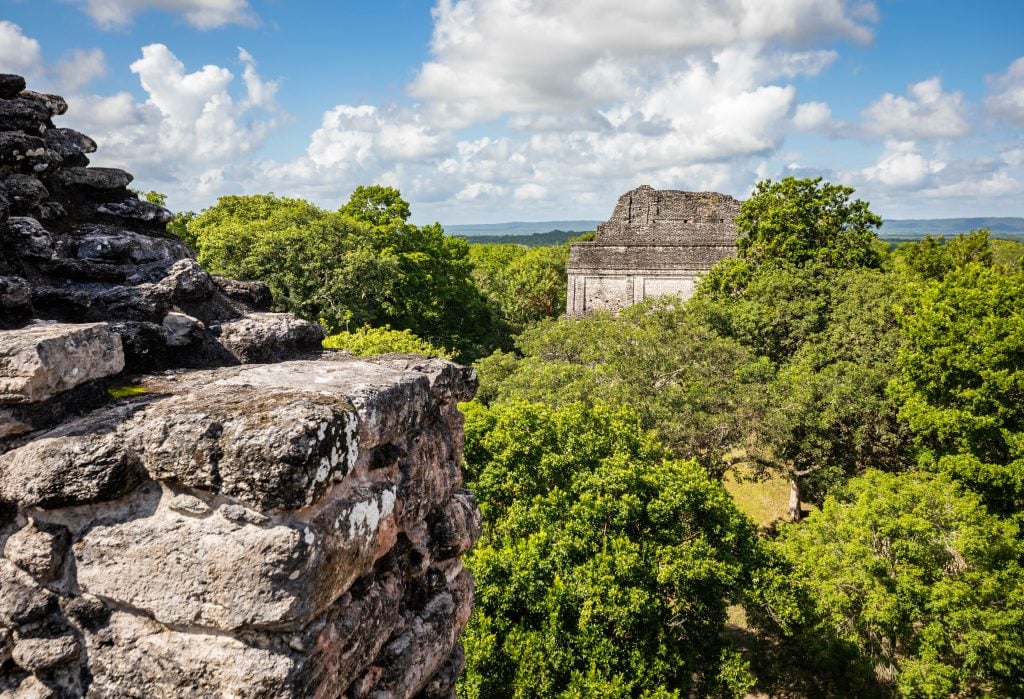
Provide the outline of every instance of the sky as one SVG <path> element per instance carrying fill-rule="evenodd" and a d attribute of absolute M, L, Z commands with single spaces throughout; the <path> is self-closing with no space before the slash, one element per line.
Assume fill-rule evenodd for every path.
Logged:
<path fill-rule="evenodd" d="M 411 204 L 414 222 L 452 224 L 608 218 L 619 195 L 637 186 L 727 193 L 743 199 L 760 179 L 815 176 L 848 185 L 886 219 L 1024 215 L 1024 1 L 901 0 L 330 0 L 0 0 L 0 71 L 25 75 L 31 89 L 64 95 L 71 107 L 57 125 L 78 129 L 100 143 L 92 165 L 124 168 L 135 175 L 134 187 L 166 193 L 170 209 L 201 210 L 222 195 L 274 192 L 336 210 L 359 184 L 395 185 Z"/>

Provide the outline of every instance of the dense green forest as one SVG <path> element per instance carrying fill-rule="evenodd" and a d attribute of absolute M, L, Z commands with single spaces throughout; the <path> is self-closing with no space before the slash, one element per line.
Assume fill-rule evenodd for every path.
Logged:
<path fill-rule="evenodd" d="M 593 236 L 593 231 L 565 231 L 556 229 L 542 233 L 515 235 L 469 235 L 461 236 L 472 244 L 516 244 L 530 247 L 551 246 L 558 245 L 579 239 L 587 239 Z"/>
<path fill-rule="evenodd" d="M 474 245 L 445 234 L 440 225 L 413 227 L 408 206 L 392 187 L 360 187 L 337 212 L 273 195 L 222 198 L 213 208 L 180 217 L 174 228 L 214 273 L 268 281 L 277 307 L 323 323 L 332 335 L 327 344 L 356 352 L 413 351 L 475 363 L 481 381 L 477 398 L 466 406 L 465 475 L 484 516 L 484 535 L 465 559 L 477 582 L 474 614 L 464 635 L 468 667 L 458 689 L 464 699 L 742 697 L 752 691 L 783 697 L 951 697 L 1024 695 L 1024 518 L 1024 244 L 991 239 L 985 230 L 891 246 L 876 237 L 881 220 L 851 189 L 814 179 L 762 181 L 740 209 L 738 254 L 710 270 L 692 300 L 653 298 L 615 315 L 564 319 L 566 246 Z M 785 518 L 768 515 L 736 493 L 783 486 Z"/>

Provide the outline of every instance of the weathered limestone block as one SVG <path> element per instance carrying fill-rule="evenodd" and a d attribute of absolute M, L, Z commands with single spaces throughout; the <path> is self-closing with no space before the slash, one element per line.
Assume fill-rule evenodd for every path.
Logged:
<path fill-rule="evenodd" d="M 181 394 L 128 407 L 119 406 L 99 411 L 42 434 L 28 444 L 0 456 L 0 496 L 24 506 L 45 507 L 65 506 L 119 497 L 136 482 L 141 469 L 154 478 L 230 496 L 258 508 L 299 508 L 322 496 L 335 476 L 343 475 L 356 458 L 346 437 L 355 429 L 355 418 L 345 401 L 299 391 L 257 391 L 236 386 L 203 386 L 198 382 Z"/>
<path fill-rule="evenodd" d="M 95 209 L 96 214 L 132 221 L 167 223 L 173 220 L 173 214 L 163 207 L 144 201 L 136 199 L 126 199 L 119 202 L 107 202 L 99 204 Z"/>
<path fill-rule="evenodd" d="M 0 404 L 10 403 L 39 402 L 84 382 L 117 374 L 124 368 L 124 358 L 119 337 L 110 331 L 105 323 L 79 325 L 55 324 L 39 324 L 16 330 L 0 331 Z"/>
<path fill-rule="evenodd" d="M 52 638 L 42 637 L 38 638 L 28 637 L 18 637 L 13 647 L 12 658 L 19 667 L 34 673 L 68 664 L 77 659 L 81 648 L 76 638 L 72 634 L 68 633 Z"/>
<path fill-rule="evenodd" d="M 0 74 L 0 99 L 11 99 L 15 97 L 26 88 L 25 80 L 22 76 L 10 74 Z"/>
<path fill-rule="evenodd" d="M 15 276 L 0 276 L 0 328 L 21 324 L 31 318 L 32 306 L 32 296 L 30 284 L 23 278 Z"/>
<path fill-rule="evenodd" d="M 86 634 L 88 656 L 93 679 L 90 689 L 94 696 L 146 699 L 172 699 L 180 697 L 227 697 L 273 699 L 289 699 L 294 696 L 286 682 L 293 671 L 294 661 L 288 654 L 248 644 L 237 638 L 220 633 L 206 633 L 200 630 L 176 631 L 143 616 L 117 611 L 111 614 L 109 623 L 93 633 Z"/>
<path fill-rule="evenodd" d="M 112 264 L 129 264 L 138 265 L 164 261 L 169 266 L 174 262 L 192 255 L 184 244 L 177 240 L 147 236 L 101 224 L 90 224 L 78 228 L 75 232 L 75 257 L 79 259 Z"/>
<path fill-rule="evenodd" d="M 3 126 L 5 131 L 19 131 L 36 136 L 44 134 L 51 124 L 49 110 L 39 102 L 18 97 L 14 97 L 0 100 L 0 122 Z"/>
<path fill-rule="evenodd" d="M 50 148 L 44 138 L 31 135 L 16 131 L 0 132 L 0 165 L 11 170 L 31 175 L 44 174 L 57 169 L 65 161 L 59 152 Z"/>
<path fill-rule="evenodd" d="M 238 320 L 226 322 L 219 326 L 219 342 L 243 363 L 257 363 L 274 362 L 303 353 L 312 353 L 318 351 L 324 338 L 324 331 L 320 326 L 284 313 L 253 313 Z"/>
<path fill-rule="evenodd" d="M 291 519 L 254 524 L 260 513 L 237 511 L 232 519 L 223 506 L 200 517 L 173 510 L 157 490 L 146 493 L 154 502 L 135 506 L 154 510 L 147 516 L 96 528 L 86 533 L 74 548 L 79 584 L 83 591 L 146 611 L 163 624 L 226 630 L 301 627 L 330 606 L 366 570 L 394 544 L 397 532 L 393 519 L 394 493 L 386 490 L 333 503 L 331 527 L 321 521 L 310 525 Z"/>
<path fill-rule="evenodd" d="M 184 347 L 200 339 L 201 331 L 206 329 L 200 320 L 186 314 L 171 312 L 166 315 L 161 324 L 166 334 L 166 343 L 168 347 Z"/>
<path fill-rule="evenodd" d="M 40 528 L 33 520 L 31 522 L 8 538 L 3 549 L 4 556 L 37 579 L 44 581 L 52 581 L 60 576 L 65 554 L 69 541 L 68 531 L 62 527 L 54 527 Z"/>
<path fill-rule="evenodd" d="M 68 105 L 64 98 L 58 95 L 42 93 L 29 90 L 23 90 L 19 96 L 23 99 L 34 101 L 40 104 L 46 109 L 50 116 L 56 116 L 65 114 L 68 109 Z"/>
<path fill-rule="evenodd" d="M 45 186 L 35 177 L 25 174 L 12 174 L 0 180 L 0 192 L 9 203 L 11 214 L 23 215 L 30 214 L 39 207 L 41 203 L 49 197 L 49 193 Z"/>
<path fill-rule="evenodd" d="M 477 540 L 482 532 L 482 518 L 471 493 L 464 489 L 457 489 L 444 507 L 436 511 L 430 523 L 430 537 L 433 547 L 431 552 L 433 557 L 440 560 L 458 557 L 469 550 Z"/>
<path fill-rule="evenodd" d="M 55 691 L 43 683 L 33 675 L 27 675 L 14 690 L 6 690 L 3 695 L 5 699 L 8 697 L 11 699 L 52 699 L 57 696 Z"/>
<path fill-rule="evenodd" d="M 360 681 L 361 689 L 354 694 L 359 697 L 410 697 L 422 689 L 436 672 L 440 670 L 454 649 L 458 633 L 468 621 L 472 604 L 472 577 L 460 567 L 449 585 L 442 588 L 420 609 L 406 613 L 406 630 L 392 639 Z M 438 638 L 445 638 L 444 642 L 438 642 Z"/>
<path fill-rule="evenodd" d="M 45 150 L 45 142 L 43 138 L 34 136 L 20 132 L 13 131 L 0 133 L 0 164 L 18 166 L 31 154 Z"/>
<path fill-rule="evenodd" d="M 3 592 L 0 596 L 0 627 L 12 628 L 38 621 L 55 610 L 57 602 L 56 595 L 42 587 L 26 573 L 5 558 L 0 558 L 0 588 Z"/>
<path fill-rule="evenodd" d="M 65 186 L 73 187 L 77 186 L 100 190 L 113 190 L 126 188 L 132 181 L 134 177 L 123 170 L 111 168 L 81 167 L 65 167 L 57 174 L 57 180 Z"/>
<path fill-rule="evenodd" d="M 24 508 L 58 508 L 112 500 L 121 497 L 140 483 L 144 475 L 136 454 L 123 448 L 115 428 L 122 414 L 109 414 L 102 420 L 83 419 L 71 422 L 0 456 L 0 498 Z"/>
<path fill-rule="evenodd" d="M 51 234 L 34 218 L 26 217 L 9 217 L 7 224 L 8 238 L 12 246 L 22 257 L 31 258 L 49 259 L 53 257 L 55 252 Z"/>
<path fill-rule="evenodd" d="M 266 311 L 270 309 L 272 304 L 272 297 L 268 286 L 261 282 L 232 280 L 213 275 L 213 281 L 221 292 L 234 301 L 238 302 L 250 311 Z"/>
<path fill-rule="evenodd" d="M 57 153 L 66 165 L 83 167 L 89 164 L 85 154 L 95 152 L 98 145 L 90 138 L 72 129 L 64 128 L 53 128 L 46 131 L 43 137 L 47 147 Z"/>
<path fill-rule="evenodd" d="M 295 608 L 306 602 L 300 595 L 308 590 L 308 538 L 301 528 L 281 525 L 262 527 L 230 520 L 221 513 L 212 512 L 202 518 L 172 510 L 157 488 L 149 487 L 145 502 L 135 506 L 153 510 L 147 515 L 92 528 L 73 546 L 79 585 L 84 592 L 144 610 L 164 624 L 226 630 L 265 626 L 289 621 Z"/>

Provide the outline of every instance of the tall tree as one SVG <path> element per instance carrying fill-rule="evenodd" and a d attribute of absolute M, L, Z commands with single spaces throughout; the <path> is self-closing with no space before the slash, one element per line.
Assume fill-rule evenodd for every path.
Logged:
<path fill-rule="evenodd" d="M 881 268 L 888 255 L 874 232 L 882 222 L 865 201 L 852 198 L 853 189 L 813 179 L 786 178 L 779 182 L 762 181 L 739 208 L 737 257 L 720 262 L 701 281 L 693 305 L 711 327 L 767 358 L 779 369 L 770 391 L 773 420 L 762 423 L 764 440 L 773 448 L 759 454 L 764 460 L 752 460 L 758 470 L 771 469 L 785 474 L 791 482 L 790 517 L 801 517 L 801 502 L 806 496 L 819 500 L 831 485 L 866 467 L 881 465 L 867 446 L 878 436 L 887 455 L 900 451 L 905 440 L 895 422 L 895 412 L 885 395 L 889 357 L 877 354 L 850 357 L 835 340 L 837 329 L 851 322 L 857 324 L 858 347 L 872 349 L 893 347 L 889 339 L 898 329 L 892 314 L 895 292 L 876 272 L 870 284 L 852 282 Z M 853 289 L 865 294 L 854 307 L 845 301 Z"/>
<path fill-rule="evenodd" d="M 920 452 L 919 461 L 926 468 L 946 472 L 983 495 L 990 507 L 1005 513 L 1017 512 L 1024 499 L 1024 306 L 1024 274 L 973 262 L 947 272 L 941 281 L 933 281 L 922 288 L 902 321 L 907 342 L 896 359 L 899 372 L 890 389 L 900 404 L 900 414 L 915 433 Z"/>
<path fill-rule="evenodd" d="M 400 225 L 406 223 L 411 214 L 410 205 L 402 198 L 399 189 L 388 186 L 377 185 L 365 186 L 360 185 L 356 187 L 347 203 L 340 208 L 341 213 L 374 226 Z"/>
<path fill-rule="evenodd" d="M 575 401 L 630 405 L 646 429 L 653 429 L 678 458 L 695 458 L 714 478 L 721 478 L 737 447 L 750 448 L 747 439 L 763 412 L 763 388 L 771 369 L 766 361 L 757 358 L 734 340 L 719 336 L 685 305 L 668 298 L 648 300 L 624 310 L 617 318 L 602 313 L 582 319 L 548 320 L 528 329 L 516 341 L 525 357 L 517 361 L 504 354 L 480 361 L 481 398 L 493 402 L 521 399 L 557 406 Z"/>
<path fill-rule="evenodd" d="M 458 694 L 467 699 L 575 697 L 650 697 L 682 699 L 690 694 L 743 697 L 751 679 L 741 660 L 720 638 L 727 601 L 738 594 L 758 553 L 752 524 L 737 511 L 723 488 L 692 462 L 664 460 L 664 452 L 626 411 L 576 403 L 555 410 L 538 404 L 510 403 L 487 408 L 474 404 L 467 412 L 465 454 L 468 486 L 477 493 L 485 523 L 483 538 L 465 559 L 476 580 L 475 610 L 464 638 L 469 663 Z"/>
<path fill-rule="evenodd" d="M 447 236 L 438 224 L 419 227 L 403 222 L 408 206 L 392 188 L 367 188 L 351 202 L 368 203 L 357 211 L 361 219 L 341 212 L 327 212 L 306 201 L 266 195 L 224 197 L 189 223 L 189 230 L 195 237 L 199 260 L 213 272 L 237 278 L 263 280 L 270 286 L 276 307 L 324 324 L 330 334 L 367 325 L 378 327 L 390 325 L 399 330 L 408 330 L 434 345 L 453 349 L 464 362 L 486 353 L 495 345 L 495 326 L 487 303 L 472 281 L 467 242 Z M 383 209 L 372 206 L 380 198 Z"/>
<path fill-rule="evenodd" d="M 568 245 L 529 247 L 511 244 L 470 244 L 470 253 L 474 279 L 512 333 L 522 332 L 527 326 L 544 318 L 556 317 L 564 312 L 566 302 Z"/>
<path fill-rule="evenodd" d="M 821 181 L 821 177 L 799 179 L 788 177 L 778 182 L 765 180 L 758 183 L 750 198 L 742 204 L 736 222 L 740 237 L 737 243 L 738 257 L 759 264 L 790 263 L 800 265 L 813 260 L 833 268 L 878 267 L 881 262 L 875 232 L 882 225 L 882 219 L 862 200 L 851 200 L 852 188 Z"/>
<path fill-rule="evenodd" d="M 1017 524 L 989 514 L 976 495 L 962 490 L 948 477 L 920 472 L 889 474 L 872 471 L 851 480 L 846 488 L 831 497 L 801 525 L 784 527 L 777 546 L 793 567 L 792 581 L 803 588 L 815 607 L 818 629 L 852 644 L 874 664 L 878 679 L 906 697 L 941 697 L 974 695 L 1017 696 L 1024 680 L 1024 573 L 1021 569 L 1022 550 Z"/>

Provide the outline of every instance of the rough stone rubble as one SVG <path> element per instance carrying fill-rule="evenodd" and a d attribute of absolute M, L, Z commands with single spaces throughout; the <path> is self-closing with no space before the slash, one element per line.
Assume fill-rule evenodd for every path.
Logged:
<path fill-rule="evenodd" d="M 337 353 L 319 354 L 320 326 L 268 311 L 269 295 L 264 285 L 213 278 L 198 266 L 190 250 L 166 231 L 169 211 L 140 200 L 126 188 L 132 177 L 119 170 L 87 167 L 92 140 L 51 122 L 68 108 L 62 98 L 28 92 L 18 76 L 0 77 L 0 697 L 451 697 L 465 661 L 457 638 L 472 608 L 472 580 L 459 561 L 480 534 L 480 512 L 461 482 L 462 417 L 455 406 L 476 390 L 473 371 L 441 360 L 391 355 L 363 361 Z"/>

